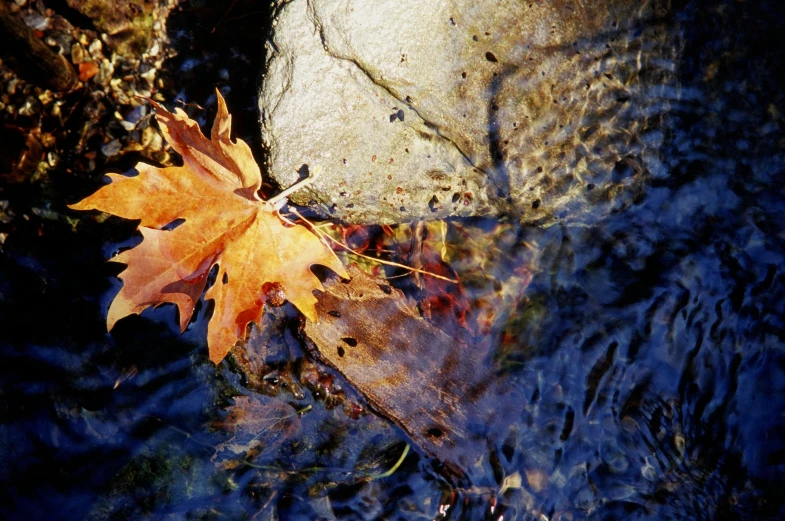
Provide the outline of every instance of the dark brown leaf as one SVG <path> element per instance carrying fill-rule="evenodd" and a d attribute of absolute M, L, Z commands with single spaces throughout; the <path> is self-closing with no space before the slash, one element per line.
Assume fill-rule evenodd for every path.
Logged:
<path fill-rule="evenodd" d="M 389 419 L 406 432 L 414 442 L 428 454 L 437 458 L 455 475 L 465 474 L 487 453 L 490 427 L 505 428 L 522 402 L 498 387 L 494 375 L 473 357 L 471 349 L 423 319 L 399 290 L 389 288 L 385 280 L 370 277 L 354 266 L 350 266 L 351 281 L 343 282 L 335 276 L 325 282 L 325 292 L 319 295 L 316 308 L 320 324 L 307 320 L 302 331 L 319 359 L 338 370 L 350 384 L 362 394 L 373 409 Z"/>

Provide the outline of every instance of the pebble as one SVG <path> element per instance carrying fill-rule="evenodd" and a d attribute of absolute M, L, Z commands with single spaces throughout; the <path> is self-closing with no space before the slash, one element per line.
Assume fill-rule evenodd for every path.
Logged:
<path fill-rule="evenodd" d="M 622 428 L 628 433 L 634 433 L 638 431 L 638 424 L 632 417 L 626 416 L 621 420 Z"/>
<path fill-rule="evenodd" d="M 147 109 L 146 105 L 138 105 L 127 114 L 124 119 L 129 122 L 136 124 L 146 115 Z"/>
<path fill-rule="evenodd" d="M 526 469 L 525 473 L 529 487 L 535 492 L 540 492 L 547 486 L 548 482 L 548 476 L 543 470 L 539 469 Z"/>
<path fill-rule="evenodd" d="M 62 115 L 61 107 L 65 102 L 61 100 L 59 100 L 54 103 L 51 110 L 51 115 L 55 117 L 58 117 Z"/>
<path fill-rule="evenodd" d="M 603 461 L 607 466 L 609 471 L 614 474 L 622 474 L 626 472 L 629 467 L 629 460 L 623 452 L 617 448 L 609 451 L 603 455 Z"/>
<path fill-rule="evenodd" d="M 115 139 L 101 147 L 101 152 L 107 157 L 111 157 L 117 154 L 123 147 L 123 146 L 119 139 Z"/>
<path fill-rule="evenodd" d="M 24 104 L 21 105 L 18 110 L 18 114 L 22 116 L 33 116 L 37 111 L 37 100 L 29 96 L 25 100 Z"/>
<path fill-rule="evenodd" d="M 51 36 L 47 36 L 44 41 L 48 46 L 53 48 L 57 48 L 57 50 L 58 54 L 62 54 L 64 53 L 64 49 L 63 48 L 55 38 Z"/>
<path fill-rule="evenodd" d="M 191 70 L 195 67 L 199 65 L 199 61 L 195 59 L 191 58 L 187 59 L 181 64 L 180 69 L 183 72 L 187 72 Z"/>
<path fill-rule="evenodd" d="M 102 43 L 99 39 L 94 39 L 89 45 L 88 50 L 91 56 L 95 59 L 100 59 L 102 56 Z"/>
<path fill-rule="evenodd" d="M 8 200 L 0 200 L 0 223 L 8 224 L 13 216 L 13 212 L 9 211 L 10 203 Z"/>
<path fill-rule="evenodd" d="M 71 48 L 71 60 L 73 64 L 78 65 L 84 62 L 86 53 L 84 49 L 80 43 L 74 43 Z"/>
<path fill-rule="evenodd" d="M 84 62 L 79 64 L 78 71 L 79 69 L 79 80 L 84 83 L 88 81 L 96 75 L 99 71 L 99 67 L 95 63 L 91 62 Z"/>
<path fill-rule="evenodd" d="M 103 85 L 107 85 L 109 81 L 112 77 L 114 72 L 114 67 L 108 59 L 104 59 L 101 63 L 96 79 L 97 82 Z"/>
<path fill-rule="evenodd" d="M 657 472 L 653 466 L 649 463 L 648 458 L 644 458 L 644 465 L 641 466 L 641 474 L 646 480 L 654 482 L 657 478 Z"/>
<path fill-rule="evenodd" d="M 155 128 L 151 127 L 144 128 L 142 135 L 142 140 L 141 142 L 144 147 L 149 149 L 155 152 L 160 151 L 163 147 L 163 141 L 161 136 Z"/>
<path fill-rule="evenodd" d="M 143 72 L 141 73 L 141 77 L 148 82 L 148 84 L 152 85 L 154 83 L 156 74 L 157 73 L 156 69 L 155 69 L 151 67 L 145 71 L 143 66 Z"/>
<path fill-rule="evenodd" d="M 575 495 L 574 500 L 574 504 L 577 508 L 591 512 L 598 504 L 595 492 L 591 486 L 587 485 L 580 489 Z"/>
<path fill-rule="evenodd" d="M 638 493 L 638 489 L 636 487 L 628 485 L 619 485 L 611 487 L 610 488 L 607 493 L 607 498 L 613 501 L 622 501 L 630 498 L 634 496 Z"/>
<path fill-rule="evenodd" d="M 49 28 L 51 21 L 49 18 L 45 17 L 38 13 L 33 11 L 29 11 L 22 14 L 21 17 L 27 26 L 28 26 L 39 31 L 44 31 Z"/>
<path fill-rule="evenodd" d="M 683 457 L 685 452 L 686 444 L 685 436 L 681 433 L 675 433 L 673 441 L 677 452 L 680 457 Z"/>
<path fill-rule="evenodd" d="M 16 92 L 16 88 L 19 83 L 20 79 L 14 78 L 9 81 L 7 85 L 6 90 L 9 95 L 14 95 Z"/>
<path fill-rule="evenodd" d="M 41 102 L 43 106 L 46 106 L 50 104 L 53 100 L 53 95 L 51 91 L 47 89 L 38 96 L 39 101 Z"/>
<path fill-rule="evenodd" d="M 522 478 L 519 472 L 517 471 L 509 475 L 504 478 L 499 494 L 500 496 L 504 494 L 504 492 L 510 489 L 520 489 L 522 486 Z"/>

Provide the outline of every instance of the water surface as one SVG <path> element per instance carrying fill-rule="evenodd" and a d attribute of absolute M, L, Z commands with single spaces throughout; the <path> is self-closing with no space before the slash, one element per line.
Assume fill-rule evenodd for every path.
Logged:
<path fill-rule="evenodd" d="M 4 367 L 0 399 L 1 511 L 7 519 L 708 519 L 781 519 L 785 513 L 785 274 L 785 143 L 783 139 L 783 59 L 777 39 L 785 21 L 782 7 L 772 2 L 690 2 L 674 8 L 679 61 L 672 64 L 678 88 L 663 94 L 666 125 L 657 129 L 658 174 L 648 176 L 637 198 L 616 207 L 598 199 L 577 217 L 565 216 L 546 225 L 514 224 L 502 243 L 507 260 L 525 251 L 533 279 L 512 308 L 503 310 L 504 323 L 491 348 L 499 379 L 525 400 L 522 415 L 500 434 L 478 482 L 456 482 L 443 478 L 438 464 L 413 449 L 391 476 L 369 480 L 394 465 L 408 441 L 382 418 L 369 413 L 353 421 L 342 407 L 332 407 L 317 385 L 285 381 L 286 375 L 312 374 L 311 364 L 291 332 L 274 330 L 266 338 L 268 363 L 283 379 L 271 378 L 269 391 L 301 413 L 299 432 L 247 464 L 228 470 L 216 465 L 216 449 L 228 436 L 215 427 L 222 410 L 247 383 L 230 363 L 216 369 L 206 360 L 204 310 L 182 337 L 176 332 L 174 310 L 166 306 L 122 321 L 111 335 L 104 332 L 105 310 L 119 287 L 118 267 L 104 262 L 115 250 L 133 243 L 133 224 L 119 222 L 71 224 L 32 210 L 48 206 L 61 212 L 78 197 L 64 175 L 43 191 L 30 184 L 4 192 L 27 219 L 15 220 L 0 255 L 0 350 Z M 176 59 L 192 74 L 224 74 L 207 63 L 203 48 L 195 44 Z M 481 236 L 497 228 L 497 221 L 461 220 L 449 224 Z M 509 260 L 489 265 L 503 286 L 509 273 Z M 182 95 L 197 98 L 200 87 L 183 84 Z"/>

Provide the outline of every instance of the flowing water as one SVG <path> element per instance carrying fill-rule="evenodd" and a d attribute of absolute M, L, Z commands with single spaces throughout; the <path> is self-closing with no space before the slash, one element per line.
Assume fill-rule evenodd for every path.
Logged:
<path fill-rule="evenodd" d="M 383 419 L 370 413 L 356 419 L 328 401 L 332 379 L 317 375 L 313 386 L 302 382 L 317 371 L 286 327 L 265 336 L 269 390 L 297 412 L 286 428 L 266 426 L 258 437 L 267 444 L 257 458 L 233 468 L 217 456 L 227 436 L 218 426 L 220 412 L 247 383 L 231 363 L 215 368 L 206 360 L 204 310 L 183 336 L 178 335 L 173 308 L 166 306 L 120 322 L 111 336 L 104 329 L 105 310 L 119 287 L 118 266 L 103 262 L 118 248 L 128 246 L 135 226 L 112 219 L 105 224 L 49 219 L 41 207 L 60 212 L 77 197 L 64 176 L 53 181 L 56 190 L 16 187 L 13 211 L 27 215 L 8 232 L 0 257 L 0 350 L 3 368 L 0 391 L 0 511 L 5 519 L 778 519 L 785 517 L 785 219 L 784 64 L 777 34 L 785 27 L 785 11 L 775 2 L 687 2 L 673 18 L 680 26 L 680 62 L 673 65 L 680 89 L 669 95 L 668 124 L 656 142 L 661 173 L 646 180 L 639 195 L 628 204 L 588 219 L 563 219 L 546 225 L 509 225 L 503 244 L 509 259 L 525 250 L 532 282 L 498 314 L 504 322 L 490 352 L 499 378 L 522 403 L 522 413 L 493 438 L 484 472 L 475 482 L 444 479 L 437 463 L 413 448 L 389 476 L 381 476 L 403 453 L 407 440 Z M 184 45 L 178 60 L 205 75 L 225 75 Z M 487 219 L 449 223 L 482 238 L 500 225 Z M 509 264 L 492 264 L 499 288 L 507 281 Z"/>

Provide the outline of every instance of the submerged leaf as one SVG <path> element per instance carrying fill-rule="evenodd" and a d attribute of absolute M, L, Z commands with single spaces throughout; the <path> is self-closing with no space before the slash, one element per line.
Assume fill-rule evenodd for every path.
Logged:
<path fill-rule="evenodd" d="M 456 336 L 444 332 L 422 318 L 414 305 L 398 290 L 389 286 L 385 280 L 372 277 L 350 264 L 351 281 L 344 283 L 331 276 L 325 283 L 325 292 L 320 294 L 316 309 L 321 323 L 304 322 L 302 332 L 309 346 L 318 359 L 336 369 L 350 385 L 362 394 L 372 409 L 388 418 L 405 432 L 417 446 L 443 463 L 447 472 L 459 476 L 470 473 L 486 454 L 489 439 L 497 432 L 503 432 L 511 419 L 519 416 L 523 401 L 509 392 L 479 357 Z"/>
<path fill-rule="evenodd" d="M 280 400 L 263 395 L 237 396 L 235 402 L 230 408 L 226 419 L 217 426 L 233 435 L 215 448 L 220 459 L 230 459 L 238 457 L 245 459 L 251 459 L 263 453 L 269 453 L 286 440 L 299 432 L 301 424 L 300 418 L 295 408 Z M 226 468 L 233 466 L 232 462 L 227 462 L 222 465 Z"/>

